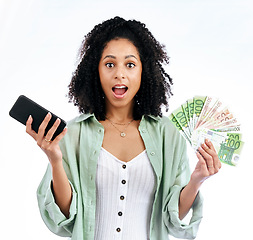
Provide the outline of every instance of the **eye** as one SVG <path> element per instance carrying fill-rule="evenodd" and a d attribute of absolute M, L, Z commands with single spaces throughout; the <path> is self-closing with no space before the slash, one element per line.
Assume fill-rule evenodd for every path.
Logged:
<path fill-rule="evenodd" d="M 110 63 L 107 63 L 104 65 L 108 68 L 113 68 L 114 66 L 114 64 L 109 62 Z"/>
<path fill-rule="evenodd" d="M 131 63 L 127 63 L 127 67 L 130 68 L 134 68 L 136 65 L 134 63 L 130 62 Z"/>

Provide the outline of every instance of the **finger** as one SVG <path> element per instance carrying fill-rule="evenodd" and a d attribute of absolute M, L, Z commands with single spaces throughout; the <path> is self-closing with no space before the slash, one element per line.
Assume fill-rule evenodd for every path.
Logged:
<path fill-rule="evenodd" d="M 216 152 L 216 151 L 212 143 L 209 139 L 205 139 L 205 143 L 208 147 L 210 150 L 211 148 L 211 150 Z"/>
<path fill-rule="evenodd" d="M 38 130 L 37 139 L 37 143 L 40 147 L 43 142 L 44 138 L 45 130 L 52 116 L 51 113 L 48 113 L 41 124 L 40 125 Z"/>
<path fill-rule="evenodd" d="M 65 129 L 56 137 L 52 143 L 54 144 L 58 144 L 62 138 L 66 135 L 67 131 L 67 128 L 63 128 Z"/>
<path fill-rule="evenodd" d="M 51 140 L 54 134 L 61 122 L 61 121 L 58 117 L 51 128 L 50 128 L 45 137 L 44 140 L 49 141 Z"/>
<path fill-rule="evenodd" d="M 207 147 L 203 144 L 198 148 L 198 150 L 204 159 L 205 161 L 210 174 L 214 174 L 215 170 L 215 168 L 212 155 L 209 154 L 208 151 Z"/>
<path fill-rule="evenodd" d="M 221 167 L 221 163 L 218 157 L 216 150 L 213 145 L 211 141 L 207 139 L 205 141 L 206 146 L 211 150 L 209 152 L 212 156 L 214 161 L 215 173 L 217 173 Z"/>
<path fill-rule="evenodd" d="M 211 175 L 208 168 L 207 167 L 206 161 L 205 160 L 201 154 L 200 155 L 200 151 L 199 153 L 197 150 L 196 155 L 199 161 L 198 162 L 196 166 L 197 169 L 200 169 L 203 179 L 201 180 L 204 180 L 208 178 L 210 175 L 211 177 Z"/>
<path fill-rule="evenodd" d="M 26 131 L 35 141 L 36 139 L 36 135 L 37 135 L 35 131 L 32 129 L 32 125 L 33 119 L 31 115 L 30 115 L 26 123 Z"/>
<path fill-rule="evenodd" d="M 205 160 L 202 155 L 201 155 L 199 151 L 197 151 L 196 154 L 199 161 L 198 164 L 203 167 L 205 167 L 208 171 L 206 161 Z"/>

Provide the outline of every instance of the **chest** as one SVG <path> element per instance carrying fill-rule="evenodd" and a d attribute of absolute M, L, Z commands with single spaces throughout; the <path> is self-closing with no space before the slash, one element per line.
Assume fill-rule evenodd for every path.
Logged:
<path fill-rule="evenodd" d="M 130 161 L 137 156 L 146 149 L 142 138 L 138 129 L 138 125 L 133 123 L 133 124 L 126 129 L 122 126 L 116 126 L 119 128 L 117 129 L 114 127 L 109 125 L 105 125 L 104 127 L 105 131 L 103 140 L 102 147 L 112 154 L 121 161 L 128 162 Z M 121 133 L 124 132 L 124 136 L 122 138 Z"/>
<path fill-rule="evenodd" d="M 150 222 L 156 187 L 156 177 L 147 155 L 145 150 L 144 151 L 127 163 L 121 161 L 111 154 L 102 148 L 98 159 L 96 179 L 96 222 L 95 239 L 116 239 L 115 236 L 119 239 L 148 239 L 150 226 Z"/>

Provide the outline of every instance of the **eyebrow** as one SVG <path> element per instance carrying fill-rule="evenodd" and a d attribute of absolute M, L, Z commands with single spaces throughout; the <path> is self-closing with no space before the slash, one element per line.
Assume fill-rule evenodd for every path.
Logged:
<path fill-rule="evenodd" d="M 127 55 L 125 58 L 125 59 L 133 57 L 134 58 L 137 60 L 139 60 L 133 55 Z"/>
<path fill-rule="evenodd" d="M 115 59 L 117 58 L 113 55 L 109 55 L 105 56 L 103 60 L 107 58 L 111 58 Z M 139 60 L 133 55 L 129 55 L 125 56 L 125 59 L 133 57 L 134 58 L 137 60 Z"/>

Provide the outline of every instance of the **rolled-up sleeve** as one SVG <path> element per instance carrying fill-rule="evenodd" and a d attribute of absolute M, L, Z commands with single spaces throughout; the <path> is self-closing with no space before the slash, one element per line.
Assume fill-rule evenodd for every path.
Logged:
<path fill-rule="evenodd" d="M 51 186 L 52 178 L 51 167 L 49 165 L 45 174 L 38 188 L 37 193 L 37 197 L 39 209 L 43 220 L 48 228 L 54 233 L 60 236 L 65 237 L 71 237 L 75 218 L 76 214 L 77 204 L 77 194 L 71 182 L 69 181 L 70 185 L 72 189 L 72 197 L 69 214 L 69 218 L 66 218 L 64 214 L 63 214 L 58 206 L 55 201 Z"/>
<path fill-rule="evenodd" d="M 190 170 L 186 148 L 182 152 L 181 160 L 178 169 L 174 184 L 170 189 L 168 196 L 165 199 L 163 206 L 163 220 L 169 231 L 169 234 L 173 236 L 178 238 L 191 239 L 195 239 L 198 231 L 199 225 L 203 216 L 202 215 L 203 203 L 203 199 L 200 191 L 197 195 L 191 208 L 193 210 L 187 214 L 191 214 L 191 217 L 189 223 L 185 223 L 185 221 L 179 219 L 179 202 L 180 194 L 182 190 L 188 183 L 190 179 L 190 174 L 191 176 Z"/>

